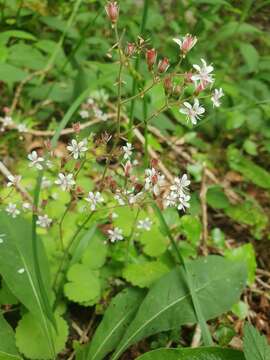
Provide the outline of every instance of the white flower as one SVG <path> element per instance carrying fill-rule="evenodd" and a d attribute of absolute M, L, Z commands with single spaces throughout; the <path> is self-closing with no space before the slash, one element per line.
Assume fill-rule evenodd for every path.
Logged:
<path fill-rule="evenodd" d="M 150 190 L 150 188 L 157 197 L 160 193 L 160 188 L 164 185 L 165 179 L 164 175 L 162 175 L 154 168 L 149 168 L 145 170 L 145 177 L 146 175 L 145 182 L 145 188 L 146 190 Z"/>
<path fill-rule="evenodd" d="M 31 210 L 32 209 L 32 205 L 28 202 L 24 202 L 22 205 L 22 209 L 25 211 Z"/>
<path fill-rule="evenodd" d="M 124 154 L 124 159 L 126 160 L 130 159 L 130 158 L 132 155 L 132 144 L 127 142 L 126 144 L 127 145 L 122 147 Z"/>
<path fill-rule="evenodd" d="M 182 210 L 185 211 L 185 209 L 190 207 L 189 200 L 190 202 L 190 195 L 182 194 L 182 195 L 178 197 L 178 207 L 177 205 L 178 210 Z"/>
<path fill-rule="evenodd" d="M 62 173 L 60 173 L 58 174 L 58 178 L 55 182 L 55 184 L 59 185 L 63 191 L 69 191 L 75 183 L 74 179 L 73 178 L 73 174 L 70 174 L 72 173 L 66 175 Z"/>
<path fill-rule="evenodd" d="M 77 160 L 77 159 L 81 157 L 82 154 L 88 150 L 87 145 L 87 140 L 85 139 L 79 142 L 76 141 L 78 140 L 72 139 L 71 144 L 67 146 L 67 150 L 73 155 L 73 158 Z"/>
<path fill-rule="evenodd" d="M 0 243 L 1 245 L 4 241 L 4 239 L 3 238 L 7 235 L 5 234 L 0 234 Z"/>
<path fill-rule="evenodd" d="M 89 112 L 86 110 L 82 110 L 79 112 L 79 116 L 80 115 L 82 119 L 85 119 L 89 117 Z"/>
<path fill-rule="evenodd" d="M 224 96 L 223 89 L 221 88 L 219 89 L 215 89 L 213 94 L 211 98 L 212 104 L 213 102 L 213 107 L 219 107 L 221 105 L 220 98 Z"/>
<path fill-rule="evenodd" d="M 145 218 L 144 220 L 139 220 L 138 223 L 137 228 L 143 230 L 149 231 L 151 230 L 152 222 L 149 218 Z"/>
<path fill-rule="evenodd" d="M 25 124 L 21 123 L 17 125 L 17 129 L 20 133 L 27 132 L 27 128 Z"/>
<path fill-rule="evenodd" d="M 117 227 L 111 230 L 108 230 L 108 235 L 111 242 L 114 242 L 118 241 L 123 240 L 123 238 L 122 233 L 123 233 L 122 229 L 121 229 Z"/>
<path fill-rule="evenodd" d="M 4 116 L 6 117 L 2 118 L 2 121 L 3 127 L 8 127 L 13 125 L 13 122 L 12 117 L 8 116 Z"/>
<path fill-rule="evenodd" d="M 115 219 L 119 217 L 120 216 L 116 213 L 114 211 L 111 215 L 113 220 L 114 219 Z"/>
<path fill-rule="evenodd" d="M 87 104 L 91 106 L 95 105 L 94 104 L 94 99 L 90 97 L 87 99 Z"/>
<path fill-rule="evenodd" d="M 100 192 L 95 192 L 97 193 L 91 192 L 89 192 L 87 198 L 84 199 L 88 202 L 89 202 L 90 206 L 90 208 L 93 212 L 95 210 L 97 205 L 100 203 L 104 202 L 104 200 Z"/>
<path fill-rule="evenodd" d="M 106 121 L 108 119 L 108 115 L 106 114 L 101 110 L 97 108 L 94 108 L 94 113 L 97 118 L 98 119 L 102 121 Z"/>
<path fill-rule="evenodd" d="M 20 274 L 23 274 L 25 271 L 25 269 L 23 268 L 21 268 L 16 271 Z"/>
<path fill-rule="evenodd" d="M 174 179 L 174 183 L 170 188 L 171 191 L 175 192 L 180 195 L 183 194 L 184 194 L 189 190 L 188 187 L 190 185 L 190 181 L 187 176 L 187 174 L 183 174 L 183 175 L 180 179 L 180 177 Z"/>
<path fill-rule="evenodd" d="M 32 151 L 31 154 L 28 154 L 28 158 L 31 162 L 30 161 L 29 167 L 36 167 L 38 170 L 42 170 L 43 168 L 42 163 L 44 162 L 44 158 L 38 156 L 38 155 L 36 151 Z"/>
<path fill-rule="evenodd" d="M 192 123 L 192 124 L 196 125 L 198 120 L 200 119 L 200 115 L 204 113 L 205 111 L 205 109 L 199 104 L 199 100 L 196 98 L 194 101 L 193 107 L 190 103 L 186 102 L 183 103 L 184 107 L 180 108 L 179 111 L 181 113 L 185 114 Z"/>
<path fill-rule="evenodd" d="M 125 205 L 125 201 L 122 196 L 118 193 L 116 194 L 115 194 L 114 198 L 118 203 L 118 204 L 122 206 Z"/>
<path fill-rule="evenodd" d="M 51 225 L 52 221 L 53 220 L 49 218 L 47 214 L 43 215 L 39 215 L 38 217 L 38 221 L 37 219 L 36 224 L 43 228 L 47 228 Z"/>
<path fill-rule="evenodd" d="M 175 207 L 177 203 L 177 193 L 176 193 L 172 191 L 167 195 L 167 197 L 165 199 L 164 206 L 167 207 Z"/>
<path fill-rule="evenodd" d="M 185 36 L 179 39 L 178 38 L 174 38 L 173 41 L 178 44 L 182 52 L 185 54 L 191 50 L 195 45 L 197 42 L 197 37 L 193 37 L 192 35 L 188 34 L 185 35 Z"/>
<path fill-rule="evenodd" d="M 13 203 L 9 203 L 7 207 L 6 208 L 6 212 L 11 216 L 13 217 L 11 218 L 16 218 L 18 214 L 19 216 L 20 212 L 17 208 L 17 205 Z"/>
<path fill-rule="evenodd" d="M 42 179 L 41 186 L 42 190 L 43 189 L 49 188 L 52 184 L 52 181 L 48 179 L 44 176 Z"/>
<path fill-rule="evenodd" d="M 47 168 L 51 169 L 53 166 L 53 164 L 51 160 L 46 160 L 46 164 Z"/>
<path fill-rule="evenodd" d="M 10 175 L 8 177 L 9 182 L 7 183 L 7 187 L 13 187 L 11 186 L 17 187 L 19 183 L 20 182 L 22 177 L 19 175 L 16 176 Z"/>
<path fill-rule="evenodd" d="M 212 72 L 214 69 L 212 65 L 207 65 L 204 59 L 201 59 L 203 65 L 201 66 L 195 64 L 195 65 L 192 66 L 197 70 L 198 73 L 192 76 L 191 78 L 193 82 L 199 81 L 204 87 L 209 83 L 213 83 L 214 81 Z"/>

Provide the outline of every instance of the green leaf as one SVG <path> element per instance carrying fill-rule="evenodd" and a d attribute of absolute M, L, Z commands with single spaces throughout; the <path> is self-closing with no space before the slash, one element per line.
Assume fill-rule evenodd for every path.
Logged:
<path fill-rule="evenodd" d="M 74 264 L 69 270 L 67 274 L 67 279 L 68 277 L 69 282 L 65 284 L 64 288 L 64 292 L 67 297 L 72 301 L 80 303 L 92 301 L 100 296 L 101 288 L 100 280 L 96 272 L 92 270 L 89 266 L 81 264 Z"/>
<path fill-rule="evenodd" d="M 0 63 L 0 80 L 10 84 L 24 80 L 28 75 L 28 73 L 12 65 L 5 63 Z"/>
<path fill-rule="evenodd" d="M 206 196 L 207 202 L 212 208 L 217 209 L 223 209 L 227 208 L 230 204 L 228 199 L 224 193 L 224 192 L 221 186 L 216 185 L 210 186 L 209 187 L 207 190 L 207 198 Z"/>
<path fill-rule="evenodd" d="M 39 322 L 35 319 L 31 313 L 26 313 L 20 320 L 16 329 L 16 335 L 15 333 L 17 347 L 25 356 L 31 359 L 52 359 L 51 352 Z M 68 336 L 68 327 L 66 322 L 60 315 L 56 313 L 55 316 L 58 332 L 57 330 L 57 335 L 52 325 L 50 330 L 52 334 L 54 350 L 56 354 L 63 350 Z"/>
<path fill-rule="evenodd" d="M 258 330 L 251 325 L 247 323 L 246 322 L 244 329 L 244 339 L 243 348 L 246 360 L 270 360 L 270 347 L 265 336 L 261 335 Z"/>
<path fill-rule="evenodd" d="M 190 291 L 187 290 L 186 277 L 183 267 L 178 267 L 165 275 L 153 285 L 140 307 L 133 321 L 127 330 L 114 355 L 111 360 L 116 360 L 130 345 L 135 343 L 146 337 L 162 331 L 179 328 L 182 324 L 191 323 L 195 323 L 197 319 L 195 314 L 190 295 Z M 215 317 L 230 309 L 233 304 L 237 302 L 243 289 L 246 279 L 246 270 L 244 264 L 233 262 L 218 256 L 207 256 L 209 257 L 200 258 L 187 264 L 193 280 L 195 293 L 202 310 L 204 318 L 207 320 Z"/>
<path fill-rule="evenodd" d="M 260 166 L 256 164 L 250 160 L 244 157 L 238 149 L 234 148 L 229 148 L 227 152 L 227 156 L 230 167 L 234 170 L 241 173 L 246 179 L 259 186 L 265 189 L 270 189 L 270 173 Z"/>
<path fill-rule="evenodd" d="M 44 285 L 44 289 L 47 299 L 41 292 L 38 281 L 33 258 L 33 253 L 31 237 L 32 233 L 31 224 L 21 218 L 13 219 L 1 210 L 0 215 L 0 224 L 1 232 L 4 234 L 3 241 L 0 245 L 0 272 L 11 291 L 30 312 L 42 325 L 44 331 L 47 335 L 47 342 L 51 343 L 49 318 L 52 322 L 54 318 L 52 310 L 48 307 L 47 298 L 51 300 L 52 296 L 49 266 L 47 262 L 47 257 L 41 241 L 38 238 L 37 245 L 38 259 L 42 273 L 42 278 Z M 53 349 L 51 349 L 52 353 L 53 356 Z"/>
<path fill-rule="evenodd" d="M 200 220 L 196 217 L 188 215 L 185 215 L 181 217 L 180 221 L 181 231 L 188 241 L 195 245 L 199 242 L 202 228 Z"/>
<path fill-rule="evenodd" d="M 0 314 L 0 360 L 11 360 L 22 359 L 19 355 L 16 347 L 14 333 L 12 329 L 8 323 L 6 321 L 1 313 Z"/>
<path fill-rule="evenodd" d="M 10 31 L 5 31 L 0 34 L 0 43 L 4 44 L 8 44 L 7 43 L 11 37 L 13 37 L 26 40 L 30 40 L 35 41 L 37 38 L 33 35 L 27 32 L 19 30 L 8 30 Z"/>
<path fill-rule="evenodd" d="M 242 320 L 246 319 L 249 313 L 249 307 L 247 303 L 243 301 L 240 300 L 240 301 L 232 306 L 231 311 Z"/>
<path fill-rule="evenodd" d="M 128 265 L 123 271 L 123 277 L 132 284 L 141 288 L 148 287 L 163 275 L 168 272 L 168 267 L 161 262 L 157 261 L 151 261 L 153 262 L 148 262 L 133 264 Z"/>
<path fill-rule="evenodd" d="M 159 226 L 154 224 L 149 231 L 143 231 L 139 238 L 139 240 L 143 245 L 143 250 L 146 255 L 150 256 L 155 257 L 159 256 L 165 252 L 167 247 L 167 240 L 163 233 L 160 230 Z"/>
<path fill-rule="evenodd" d="M 250 72 L 253 72 L 257 70 L 258 68 L 259 58 L 260 58 L 258 53 L 256 49 L 252 44 L 246 42 L 244 43 L 240 43 L 240 51 L 247 65 Z"/>
<path fill-rule="evenodd" d="M 82 263 L 86 265 L 91 269 L 97 269 L 103 266 L 105 262 L 108 248 L 106 244 L 104 242 L 104 238 L 101 234 L 97 235 L 97 232 L 96 234 L 90 242 L 84 252 L 82 259 Z"/>
<path fill-rule="evenodd" d="M 214 347 L 205 348 L 201 348 L 191 349 L 160 349 L 149 352 L 143 355 L 138 357 L 137 360 L 245 360 L 243 353 L 237 350 L 225 349 Z"/>
<path fill-rule="evenodd" d="M 130 323 L 145 294 L 142 290 L 131 288 L 130 288 L 124 290 L 114 297 L 105 313 L 103 318 L 89 346 L 83 351 L 83 355 L 77 356 L 75 360 L 103 360 L 107 354 L 113 350 L 119 343 L 127 327 Z"/>
<path fill-rule="evenodd" d="M 250 286 L 254 283 L 257 264 L 256 263 L 256 257 L 254 249 L 252 244 L 246 244 L 239 247 L 231 249 L 227 249 L 225 252 L 225 257 L 232 260 L 237 261 L 245 262 L 247 266 L 248 272 L 248 285 Z"/>

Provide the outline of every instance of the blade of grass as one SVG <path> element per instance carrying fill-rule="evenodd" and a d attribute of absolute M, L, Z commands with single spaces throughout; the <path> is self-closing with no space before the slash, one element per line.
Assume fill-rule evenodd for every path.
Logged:
<path fill-rule="evenodd" d="M 182 264 L 186 274 L 187 284 L 190 291 L 192 301 L 196 316 L 202 332 L 203 341 L 205 346 L 209 346 L 213 345 L 211 334 L 209 330 L 203 314 L 201 308 L 200 304 L 195 291 L 192 277 L 189 271 L 188 266 L 177 245 L 168 225 L 161 211 L 154 201 L 152 202 L 152 206 L 158 217 L 161 225 L 170 241 L 172 246 L 176 253 L 179 261 Z"/>

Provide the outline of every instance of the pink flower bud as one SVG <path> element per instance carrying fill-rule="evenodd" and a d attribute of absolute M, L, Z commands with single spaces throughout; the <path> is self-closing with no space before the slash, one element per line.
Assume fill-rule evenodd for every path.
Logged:
<path fill-rule="evenodd" d="M 188 34 L 183 38 L 182 45 L 181 49 L 184 54 L 188 53 L 195 45 L 197 42 L 197 38 L 192 36 L 193 35 Z"/>
<path fill-rule="evenodd" d="M 166 57 L 164 58 L 163 59 L 159 61 L 158 66 L 158 70 L 161 74 L 162 73 L 166 72 L 170 65 L 169 63 L 169 59 Z"/>
<path fill-rule="evenodd" d="M 135 52 L 136 50 L 136 45 L 133 43 L 128 43 L 126 47 L 126 50 L 125 51 L 127 56 L 131 57 Z"/>
<path fill-rule="evenodd" d="M 171 93 L 172 91 L 173 85 L 172 81 L 172 77 L 169 75 L 165 77 L 163 81 L 163 85 L 166 92 L 167 93 Z"/>
<path fill-rule="evenodd" d="M 191 72 L 186 72 L 185 75 L 184 79 L 186 83 L 193 83 L 193 80 L 191 79 L 193 75 L 193 73 Z"/>
<path fill-rule="evenodd" d="M 80 132 L 80 122 L 76 122 L 78 123 L 74 123 L 72 126 L 73 129 L 75 133 L 79 134 Z"/>
<path fill-rule="evenodd" d="M 7 114 L 10 112 L 10 108 L 5 106 L 4 108 L 3 106 L 3 111 L 6 115 Z"/>
<path fill-rule="evenodd" d="M 130 161 L 127 161 L 124 167 L 124 172 L 126 177 L 129 177 L 132 169 L 132 165 Z"/>
<path fill-rule="evenodd" d="M 117 22 L 119 15 L 119 7 L 117 2 L 111 1 L 110 2 L 109 1 L 105 7 L 105 10 L 109 19 L 110 19 L 113 24 L 115 24 Z"/>
<path fill-rule="evenodd" d="M 201 92 L 204 91 L 207 86 L 207 82 L 201 81 L 197 86 L 195 90 L 195 94 L 197 95 Z"/>
<path fill-rule="evenodd" d="M 153 47 L 152 49 L 146 50 L 146 61 L 148 66 L 148 70 L 151 71 L 153 67 L 154 63 L 155 64 L 157 56 L 157 53 L 155 49 Z"/>

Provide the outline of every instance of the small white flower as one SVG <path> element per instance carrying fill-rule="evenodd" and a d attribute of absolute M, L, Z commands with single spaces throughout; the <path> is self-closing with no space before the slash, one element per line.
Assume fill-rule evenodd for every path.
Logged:
<path fill-rule="evenodd" d="M 148 190 L 152 190 L 155 195 L 158 196 L 160 193 L 160 189 L 164 184 L 165 183 L 165 179 L 164 175 L 162 175 L 154 168 L 150 168 L 145 170 L 145 177 L 146 175 L 145 182 L 145 189 Z"/>
<path fill-rule="evenodd" d="M 79 113 L 79 114 L 83 120 L 84 119 L 89 118 L 89 112 L 86 110 L 81 110 Z"/>
<path fill-rule="evenodd" d="M 29 155 L 28 153 L 28 158 L 31 162 L 30 161 L 29 167 L 35 167 L 39 170 L 42 170 L 43 168 L 43 167 L 42 163 L 44 162 L 44 158 L 38 156 L 37 152 L 36 151 L 32 151 Z"/>
<path fill-rule="evenodd" d="M 85 139 L 79 142 L 76 141 L 78 140 L 72 139 L 71 144 L 67 146 L 67 150 L 73 155 L 73 158 L 77 160 L 79 157 L 80 159 L 84 152 L 85 152 L 88 150 L 87 145 L 87 140 Z"/>
<path fill-rule="evenodd" d="M 0 234 L 0 243 L 1 245 L 4 241 L 4 239 L 2 238 L 6 237 L 6 234 Z"/>
<path fill-rule="evenodd" d="M 94 113 L 97 118 L 98 119 L 102 121 L 106 121 L 108 119 L 108 115 L 103 112 L 103 111 L 98 108 L 94 108 Z"/>
<path fill-rule="evenodd" d="M 199 120 L 201 115 L 205 112 L 205 109 L 199 104 L 199 100 L 196 98 L 194 101 L 193 107 L 190 103 L 186 102 L 183 103 L 184 107 L 181 107 L 179 110 L 180 113 L 187 115 L 188 119 L 190 120 L 192 124 L 196 125 L 197 124 L 197 120 Z"/>
<path fill-rule="evenodd" d="M 143 230 L 150 231 L 152 226 L 152 221 L 148 218 L 143 219 L 145 220 L 139 220 L 138 223 L 137 228 Z"/>
<path fill-rule="evenodd" d="M 45 189 L 51 187 L 52 183 L 52 181 L 48 179 L 44 176 L 42 179 L 41 186 L 42 189 Z"/>
<path fill-rule="evenodd" d="M 36 224 L 43 228 L 47 228 L 51 225 L 52 221 L 53 220 L 49 218 L 47 214 L 43 215 L 39 215 L 38 217 L 38 221 L 37 219 Z"/>
<path fill-rule="evenodd" d="M 174 183 L 175 184 L 171 185 L 170 190 L 177 193 L 177 194 L 182 195 L 180 194 L 185 194 L 188 190 L 188 186 L 190 185 L 190 181 L 188 178 L 187 174 L 183 174 L 183 175 L 180 179 L 180 177 L 174 179 Z"/>
<path fill-rule="evenodd" d="M 111 216 L 112 216 L 112 219 L 115 219 L 119 217 L 119 215 L 117 213 L 113 212 Z"/>
<path fill-rule="evenodd" d="M 63 191 L 70 191 L 70 190 L 75 184 L 75 182 L 73 178 L 73 174 L 70 174 L 72 173 L 66 175 L 62 173 L 60 173 L 58 174 L 58 178 L 55 182 L 55 184 L 59 185 Z"/>
<path fill-rule="evenodd" d="M 53 164 L 51 160 L 46 160 L 46 165 L 48 169 L 51 169 L 53 166 Z"/>
<path fill-rule="evenodd" d="M 25 202 L 22 204 L 22 208 L 24 212 L 25 211 L 32 210 L 32 206 L 29 202 Z"/>
<path fill-rule="evenodd" d="M 4 116 L 6 117 L 2 118 L 2 121 L 3 127 L 9 127 L 13 125 L 13 121 L 12 117 L 8 116 Z"/>
<path fill-rule="evenodd" d="M 219 89 L 215 89 L 213 94 L 211 98 L 212 104 L 213 102 L 213 107 L 219 107 L 221 105 L 220 98 L 222 98 L 224 96 L 223 89 L 221 88 Z"/>
<path fill-rule="evenodd" d="M 114 242 L 118 241 L 123 240 L 123 238 L 122 233 L 123 233 L 122 229 L 121 229 L 117 227 L 111 230 L 108 230 L 108 235 L 111 242 Z"/>
<path fill-rule="evenodd" d="M 212 73 L 214 69 L 212 65 L 207 65 L 204 59 L 201 59 L 203 65 L 201 66 L 194 64 L 193 66 L 197 71 L 198 73 L 192 76 L 191 79 L 191 80 L 195 82 L 198 81 L 205 87 L 208 83 L 214 83 L 213 74 L 210 73 Z"/>
<path fill-rule="evenodd" d="M 190 202 L 190 195 L 182 194 L 182 195 L 178 197 L 178 207 L 177 205 L 178 210 L 181 210 L 186 211 L 184 210 L 187 210 L 185 209 L 190 207 L 189 200 Z"/>
<path fill-rule="evenodd" d="M 95 210 L 97 205 L 100 203 L 104 202 L 104 200 L 100 192 L 95 192 L 97 193 L 91 192 L 89 192 L 87 198 L 84 199 L 88 202 L 89 202 L 90 206 L 90 208 L 93 212 Z"/>
<path fill-rule="evenodd" d="M 13 203 L 9 203 L 5 210 L 6 210 L 7 213 L 11 216 L 13 217 L 11 218 L 16 218 L 18 214 L 19 215 L 20 214 L 20 210 L 17 209 L 17 205 Z"/>
<path fill-rule="evenodd" d="M 23 268 L 21 268 L 16 271 L 20 274 L 23 274 L 25 271 L 25 269 Z"/>
<path fill-rule="evenodd" d="M 165 199 L 164 206 L 167 207 L 175 207 L 177 203 L 177 194 L 175 192 L 171 191 L 167 196 Z"/>
<path fill-rule="evenodd" d="M 87 99 L 87 104 L 91 106 L 95 105 L 94 104 L 94 99 L 90 97 Z"/>
<path fill-rule="evenodd" d="M 127 142 L 126 144 L 127 145 L 122 147 L 124 154 L 124 159 L 126 160 L 130 159 L 130 158 L 132 155 L 132 144 Z"/>
<path fill-rule="evenodd" d="M 118 203 L 118 204 L 122 206 L 125 205 L 126 202 L 125 201 L 122 196 L 118 193 L 116 194 L 115 194 L 114 198 Z"/>
<path fill-rule="evenodd" d="M 9 182 L 7 183 L 7 187 L 13 187 L 11 186 L 17 187 L 19 183 L 20 182 L 22 177 L 19 175 L 16 176 L 10 175 L 8 177 Z"/>
<path fill-rule="evenodd" d="M 17 125 L 17 130 L 21 133 L 27 132 L 27 128 L 25 124 L 21 123 Z"/>

